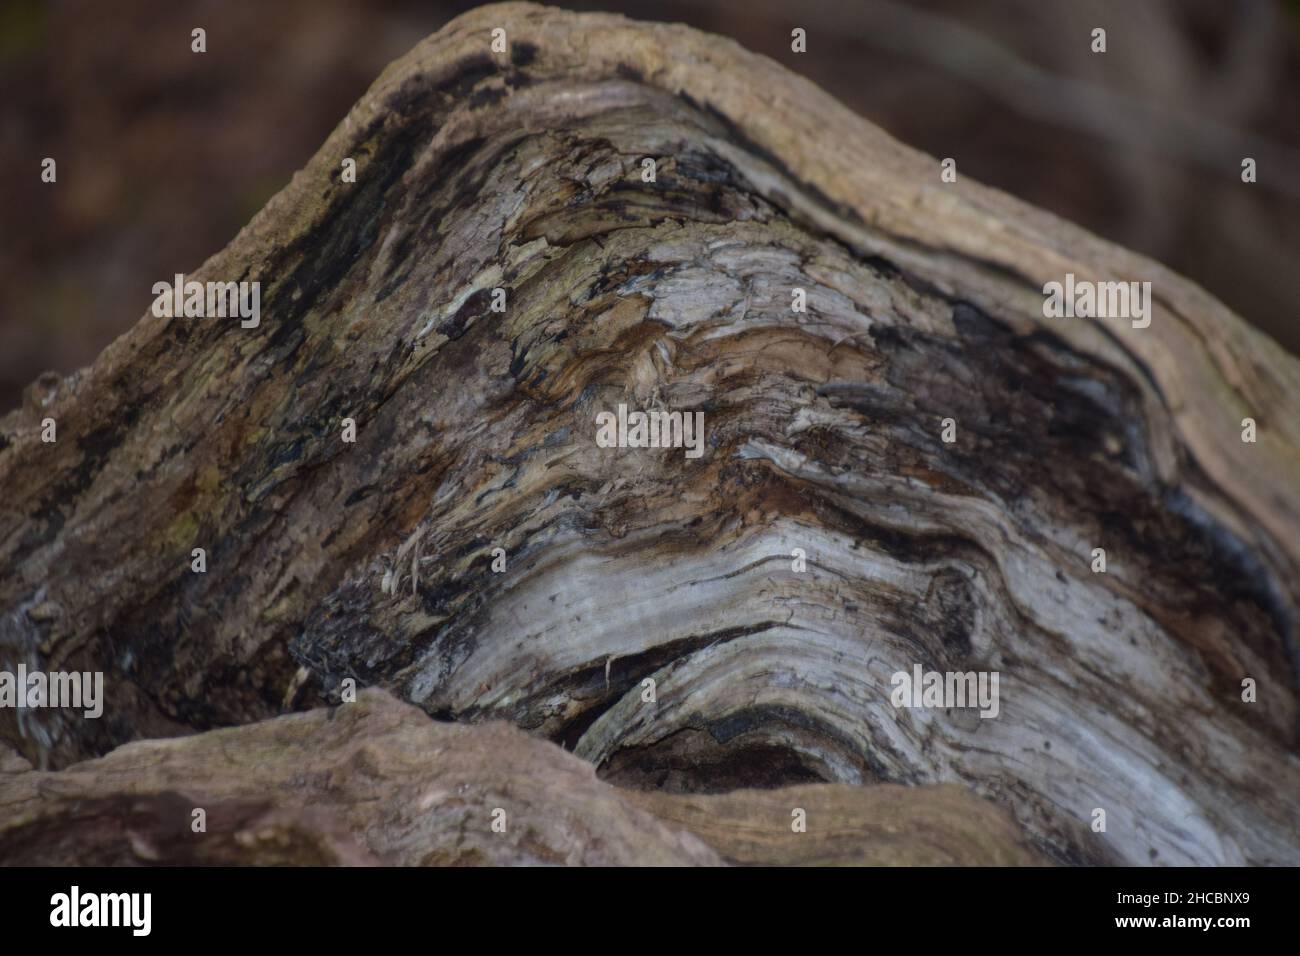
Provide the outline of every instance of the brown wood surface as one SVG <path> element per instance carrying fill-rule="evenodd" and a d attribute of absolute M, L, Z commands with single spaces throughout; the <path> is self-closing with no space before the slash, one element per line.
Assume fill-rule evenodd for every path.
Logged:
<path fill-rule="evenodd" d="M 966 178 L 942 183 L 938 161 L 895 142 L 800 78 L 724 39 L 679 27 L 506 3 L 467 13 L 389 67 L 294 180 L 229 244 L 188 279 L 262 282 L 262 322 L 144 317 L 88 370 L 34 383 L 23 408 L 0 420 L 0 665 L 105 671 L 108 698 L 102 719 L 0 711 L 0 734 L 34 763 L 59 768 L 138 738 L 192 733 L 337 701 L 343 678 L 384 688 L 443 720 L 505 719 L 589 759 L 607 780 L 652 791 L 702 792 L 815 783 L 958 784 L 1005 807 L 1038 849 L 1061 862 L 1300 863 L 1296 621 L 1300 593 L 1300 364 L 1199 288 L 1152 262 Z M 705 411 L 707 452 L 599 449 L 594 416 L 618 405 Z M 1001 673 L 1000 716 L 893 708 L 889 675 L 912 668 Z M 1153 322 L 1044 318 L 1042 286 L 1065 277 L 1152 282 Z M 507 30 L 509 53 L 489 51 L 494 27 Z M 189 571 L 193 547 L 207 549 L 207 573 Z M 58 421 L 57 443 L 40 442 L 43 418 Z M 1092 548 L 1106 548 L 1108 573 L 1091 571 Z M 794 287 L 807 290 L 807 314 L 791 313 Z M 1259 422 L 1257 444 L 1240 440 L 1246 416 Z M 1107 809 L 1107 833 L 1089 830 L 1093 809 Z M 488 308 L 495 287 L 509 293 L 504 315 Z M 357 421 L 356 444 L 340 440 L 343 418 Z M 509 555 L 505 574 L 490 570 L 494 547 Z M 338 175 L 346 157 L 358 161 L 355 184 Z M 806 550 L 808 571 L 791 571 L 792 549 Z M 1242 702 L 1242 679 L 1257 681 L 1258 701 Z M 643 158 L 656 158 L 656 182 L 641 181 Z M 940 440 L 942 419 L 956 421 L 957 441 Z M 657 702 L 642 702 L 644 679 L 656 680 Z"/>

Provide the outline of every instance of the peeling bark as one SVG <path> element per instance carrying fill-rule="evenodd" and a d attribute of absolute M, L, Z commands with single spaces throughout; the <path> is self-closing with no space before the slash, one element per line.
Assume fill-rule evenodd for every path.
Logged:
<path fill-rule="evenodd" d="M 509 4 L 469 12 L 390 66 L 299 175 L 225 248 L 189 279 L 262 282 L 262 325 L 245 331 L 236 320 L 144 318 L 86 371 L 34 384 L 24 408 L 0 420 L 0 665 L 105 671 L 109 690 L 102 720 L 0 711 L 0 733 L 33 761 L 61 767 L 129 741 L 244 723 L 336 700 L 344 677 L 387 689 L 444 721 L 504 720 L 565 745 L 611 781 L 644 789 L 697 793 L 822 782 L 962 785 L 1006 807 L 1038 848 L 1060 862 L 1300 863 L 1296 614 L 1300 598 L 1300 365 L 1202 291 L 1156 264 L 969 180 L 942 184 L 937 161 L 901 146 L 770 60 L 686 28 Z M 1043 317 L 1042 285 L 1065 276 L 1152 282 L 1153 324 Z M 705 412 L 707 452 L 598 448 L 594 415 L 618 406 Z M 893 708 L 890 676 L 912 669 L 1000 672 L 1001 714 Z M 506 28 L 510 53 L 489 53 L 491 28 Z M 1244 416 L 1260 422 L 1258 443 L 1240 441 Z M 193 547 L 207 549 L 208 572 L 190 573 Z M 40 443 L 44 417 L 58 421 L 58 443 Z M 1088 830 L 1093 808 L 1107 809 L 1107 833 Z M 807 290 L 807 314 L 791 313 L 791 289 Z M 1107 549 L 1107 573 L 1091 571 L 1092 548 Z M 340 440 L 342 418 L 356 419 L 356 444 Z M 1241 701 L 1244 677 L 1258 681 L 1258 702 Z M 491 289 L 506 289 L 507 312 L 491 311 Z M 357 183 L 338 177 L 346 157 L 357 159 Z M 656 158 L 656 182 L 641 181 L 643 158 Z M 492 573 L 492 549 L 505 549 L 508 570 Z M 808 571 L 791 570 L 792 549 L 805 549 Z M 941 441 L 942 419 L 955 420 L 957 441 Z"/>

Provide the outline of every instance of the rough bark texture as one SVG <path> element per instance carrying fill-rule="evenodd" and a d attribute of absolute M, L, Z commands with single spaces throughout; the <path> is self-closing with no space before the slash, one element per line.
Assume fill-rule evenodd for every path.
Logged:
<path fill-rule="evenodd" d="M 1296 616 L 1300 601 L 1300 365 L 1195 286 L 1159 266 L 972 182 L 941 183 L 938 161 L 903 147 L 772 62 L 688 29 L 509 3 L 465 14 L 390 67 L 289 186 L 192 279 L 262 282 L 262 321 L 145 318 L 85 372 L 38 381 L 23 408 L 0 421 L 0 663 L 107 672 L 105 717 L 0 713 L 0 732 L 35 762 L 61 767 L 131 740 L 240 724 L 335 700 L 343 677 L 386 688 L 443 721 L 507 720 L 586 757 L 607 780 L 649 790 L 701 792 L 814 783 L 960 784 L 1005 806 L 1035 845 L 1059 862 L 1300 863 Z M 705 411 L 707 453 L 597 448 L 594 416 L 617 405 Z M 1042 317 L 1042 284 L 1064 277 L 1152 282 L 1153 324 Z M 890 674 L 925 669 L 1001 672 L 1001 715 L 892 707 Z M 728 813 L 735 796 L 682 803 L 670 816 L 710 839 L 693 814 Z M 191 548 L 207 548 L 208 573 L 190 573 Z M 492 28 L 507 30 L 509 54 L 490 53 Z M 1258 443 L 1240 441 L 1244 416 L 1260 422 Z M 38 438 L 45 416 L 58 420 L 57 444 Z M 492 288 L 508 290 L 507 312 L 489 310 Z M 1091 571 L 1092 548 L 1107 549 L 1108 573 Z M 356 444 L 340 441 L 342 418 L 359 423 Z M 794 287 L 807 290 L 807 314 L 790 312 Z M 357 159 L 357 183 L 339 180 L 343 158 Z M 1093 808 L 1107 810 L 1107 833 L 1089 831 Z M 1244 677 L 1258 681 L 1258 702 L 1241 701 Z M 940 441 L 941 419 L 957 422 L 956 443 Z M 657 159 L 656 182 L 641 181 L 642 158 Z M 508 552 L 506 573 L 489 569 L 495 547 Z M 792 549 L 807 551 L 808 571 L 791 571 Z M 641 700 L 646 677 L 657 681 L 657 702 Z M 352 852 L 324 839 L 310 852 Z"/>

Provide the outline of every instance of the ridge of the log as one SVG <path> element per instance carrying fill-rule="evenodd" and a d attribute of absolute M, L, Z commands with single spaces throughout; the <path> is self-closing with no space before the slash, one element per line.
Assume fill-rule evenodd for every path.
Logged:
<path fill-rule="evenodd" d="M 1178 439 L 1224 498 L 1239 503 L 1244 515 L 1215 514 L 1244 533 L 1249 522 L 1270 533 L 1300 575 L 1300 363 L 1196 285 L 1150 259 L 1113 245 L 1056 216 L 962 176 L 958 183 L 941 183 L 936 160 L 891 138 L 805 79 L 731 41 L 676 24 L 644 24 L 613 14 L 575 14 L 528 3 L 506 3 L 470 10 L 389 67 L 292 184 L 277 196 L 232 246 L 244 263 L 289 235 L 308 234 L 321 220 L 321 190 L 357 141 L 356 132 L 382 125 L 394 102 L 496 71 L 482 40 L 495 26 L 507 29 L 513 61 L 537 74 L 593 80 L 618 76 L 686 98 L 719 118 L 738 143 L 803 190 L 786 196 L 793 212 L 858 250 L 922 274 L 951 297 L 970 302 L 1023 328 L 1041 325 L 1079 351 L 1135 368 L 1151 379 L 1176 428 Z M 1042 284 L 1067 274 L 1099 280 L 1150 279 L 1160 312 L 1150 330 L 1121 330 L 1118 336 L 1096 322 L 1057 323 L 1042 317 Z M 1246 468 L 1240 456 L 1240 417 L 1256 416 L 1264 425 Z M 1172 481 L 1180 467 L 1172 457 L 1156 456 L 1161 478 Z M 450 149 L 474 128 L 439 131 Z"/>
<path fill-rule="evenodd" d="M 388 68 L 295 179 L 192 279 L 263 281 L 263 327 L 145 317 L 84 372 L 33 388 L 25 408 L 0 419 L 0 651 L 50 667 L 92 665 L 110 672 L 116 695 L 102 723 L 0 723 L 25 754 L 63 764 L 133 738 L 246 721 L 332 696 L 342 675 L 394 688 L 429 711 L 465 719 L 501 717 L 567 743 L 615 780 L 701 790 L 813 780 L 964 783 L 1014 806 L 1020 823 L 1059 860 L 1296 862 L 1296 625 L 1300 596 L 1300 366 L 1198 288 L 1154 264 L 977 183 L 941 184 L 936 161 L 898 144 L 774 62 L 686 28 L 511 3 L 466 13 Z M 699 463 L 601 456 L 586 432 L 597 404 L 623 397 L 709 411 L 711 453 Z M 910 660 L 1007 674 L 1007 712 L 994 726 L 898 712 L 888 706 L 888 673 Z M 1043 318 L 1041 286 L 1070 272 L 1082 278 L 1151 280 L 1157 309 L 1150 328 Z M 1120 836 L 1097 850 L 1076 826 L 1093 806 L 1109 805 Z M 638 156 L 664 157 L 658 188 L 631 186 Z M 638 682 L 653 676 L 665 691 L 652 721 L 638 706 Z M 941 446 L 932 433 L 946 414 L 958 417 L 969 445 Z M 1115 555 L 1111 574 L 1091 575 L 1086 553 L 1101 538 Z M 203 541 L 219 574 L 188 575 L 188 549 Z M 817 574 L 796 580 L 778 565 L 801 546 Z M 1257 706 L 1233 705 L 1243 675 L 1266 684 Z M 807 285 L 815 314 L 793 320 L 787 290 Z M 510 288 L 511 312 L 495 319 L 484 301 L 493 286 Z M 336 437 L 341 417 L 355 414 L 363 437 L 350 451 Z M 499 543 L 515 570 L 494 580 L 486 554 Z M 1239 421 L 1259 419 L 1259 443 L 1241 444 Z M 60 422 L 57 445 L 37 438 L 46 414 Z M 508 31 L 508 54 L 487 52 L 495 27 Z M 355 185 L 336 175 L 346 157 L 358 159 Z"/>
<path fill-rule="evenodd" d="M 487 5 L 467 12 L 388 67 L 311 160 L 229 245 L 194 275 L 246 273 L 272 256 L 285 237 L 311 234 L 332 214 L 339 162 L 389 121 L 391 110 L 432 90 L 460 88 L 497 70 L 482 40 L 496 26 L 508 30 L 513 61 L 533 72 L 590 79 L 617 76 L 688 98 L 721 118 L 742 143 L 806 191 L 788 197 L 794 211 L 867 255 L 881 255 L 905 268 L 915 264 L 946 293 L 1027 326 L 1042 325 L 1080 351 L 1134 364 L 1154 383 L 1195 463 L 1256 525 L 1268 531 L 1297 570 L 1300 561 L 1300 363 L 1196 285 L 1151 260 L 1104 241 L 1076 225 L 963 176 L 958 183 L 940 183 L 934 159 L 889 137 L 797 74 L 728 40 L 676 24 L 645 24 L 614 14 L 574 14 L 530 2 Z M 1042 317 L 1041 285 L 1068 273 L 1100 279 L 1150 278 L 1164 318 L 1139 334 L 1112 335 L 1096 323 L 1053 323 Z M 108 376 L 167 325 L 148 313 L 95 363 Z M 1239 413 L 1256 415 L 1265 423 L 1247 469 L 1231 452 L 1239 443 Z M 1178 462 L 1160 456 L 1161 476 L 1171 479 Z M 449 149 L 464 135 L 452 129 L 439 131 Z M 1244 532 L 1242 516 L 1215 514 Z"/>

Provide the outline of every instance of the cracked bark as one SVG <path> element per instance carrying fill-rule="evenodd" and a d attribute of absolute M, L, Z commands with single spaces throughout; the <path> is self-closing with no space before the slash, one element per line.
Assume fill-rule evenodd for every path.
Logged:
<path fill-rule="evenodd" d="M 34 762 L 61 767 L 137 738 L 193 733 L 334 702 L 343 677 L 387 689 L 444 721 L 504 720 L 566 746 L 615 784 L 690 794 L 815 782 L 961 785 L 1005 807 L 1038 849 L 1060 862 L 1300 863 L 1295 618 L 1300 595 L 1300 365 L 1201 290 L 1160 266 L 973 182 L 940 183 L 937 162 L 896 143 L 793 74 L 724 40 L 680 27 L 508 4 L 467 13 L 388 68 L 299 175 L 230 244 L 187 279 L 262 282 L 262 324 L 145 317 L 84 372 L 37 381 L 23 408 L 0 420 L 0 665 L 106 671 L 104 718 L 0 711 L 0 733 Z M 619 404 L 706 412 L 706 455 L 597 448 L 594 415 Z M 1153 282 L 1153 323 L 1043 319 L 1041 286 L 1066 275 Z M 892 708 L 889 675 L 912 668 L 1001 672 L 1001 715 Z M 490 29 L 506 28 L 511 52 L 489 53 Z M 207 548 L 208 573 L 189 573 L 192 547 Z M 1239 440 L 1244 416 L 1260 422 L 1258 444 Z M 43 417 L 58 420 L 58 443 L 39 442 Z M 807 289 L 808 313 L 791 314 L 793 287 Z M 1091 572 L 1091 548 L 1107 549 L 1108 573 Z M 359 423 L 354 446 L 339 440 L 344 416 Z M 507 313 L 489 310 L 492 288 L 507 289 Z M 1087 829 L 1095 807 L 1107 809 L 1107 833 Z M 357 183 L 339 181 L 343 158 L 357 159 Z M 1242 678 L 1258 681 L 1258 702 L 1241 702 Z M 940 420 L 956 419 L 957 442 L 940 441 Z M 656 183 L 641 182 L 642 158 L 657 159 Z M 505 574 L 489 570 L 494 547 L 508 552 Z M 791 549 L 807 551 L 808 572 L 791 571 Z M 640 699 L 646 677 L 657 682 L 656 704 Z"/>

